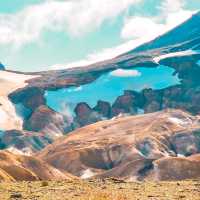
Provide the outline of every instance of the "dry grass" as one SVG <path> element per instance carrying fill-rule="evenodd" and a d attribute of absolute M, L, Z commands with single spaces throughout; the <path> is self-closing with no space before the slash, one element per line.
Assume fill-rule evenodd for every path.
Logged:
<path fill-rule="evenodd" d="M 9 182 L 0 183 L 0 200 L 12 200 L 16 199 L 25 200 L 200 200 L 200 181 L 167 182 L 142 182 L 144 183 L 136 182 L 132 183 L 122 182 L 118 182 L 111 180 L 100 181 L 96 180 L 84 181 L 61 181 L 53 182 L 55 181 L 45 182 L 17 182 L 13 183 Z"/>

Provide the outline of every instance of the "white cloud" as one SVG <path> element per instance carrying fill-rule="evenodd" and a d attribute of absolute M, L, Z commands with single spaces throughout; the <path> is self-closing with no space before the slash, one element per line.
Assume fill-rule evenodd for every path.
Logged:
<path fill-rule="evenodd" d="M 143 38 L 147 38 L 148 40 L 156 36 L 162 32 L 163 32 L 164 25 L 160 24 L 158 24 L 151 19 L 151 18 L 142 17 L 134 16 L 136 17 L 131 17 L 127 19 L 121 33 L 121 36 L 126 39 L 135 38 L 133 39 Z"/>
<path fill-rule="evenodd" d="M 19 12 L 14 14 L 0 14 L 0 44 L 12 44 L 21 45 L 30 42 L 32 42 L 40 38 L 42 34 L 45 30 L 56 31 L 63 31 L 67 32 L 73 36 L 79 36 L 83 34 L 91 31 L 99 27 L 104 21 L 108 19 L 112 19 L 128 8 L 128 7 L 141 1 L 141 0 L 87 0 L 71 1 L 73 0 L 66 1 L 50 0 L 39 4 L 30 6 Z"/>
<path fill-rule="evenodd" d="M 50 67 L 47 67 L 53 70 L 63 69 L 67 69 L 77 67 L 81 67 L 93 64 L 105 60 L 111 59 L 124 53 L 125 52 L 129 51 L 146 42 L 150 40 L 146 40 L 146 38 L 138 38 L 140 39 L 131 40 L 120 45 L 115 47 L 109 48 L 107 48 L 102 51 L 98 52 L 94 52 L 88 55 L 85 59 L 78 61 L 73 62 L 66 64 L 57 64 Z"/>
<path fill-rule="evenodd" d="M 80 36 L 96 29 L 106 20 L 114 19 L 118 15 L 133 5 L 143 1 L 144 0 L 62 0 L 47 0 L 42 3 L 30 6 L 19 12 L 14 14 L 0 14 L 0 44 L 20 46 L 29 43 L 34 42 L 42 38 L 42 35 L 45 30 L 56 31 L 63 31 L 73 36 Z M 102 52 L 94 52 L 86 57 L 86 58 L 80 61 L 67 64 L 60 64 L 49 67 L 52 69 L 68 68 L 88 65 L 97 62 L 115 57 L 125 52 L 133 49 L 141 44 L 149 41 L 171 29 L 191 16 L 193 12 L 184 9 L 184 0 L 163 0 L 161 6 L 159 7 L 160 11 L 160 15 L 152 18 L 140 16 L 132 16 L 125 19 L 124 26 L 121 32 L 121 37 L 129 41 L 116 47 L 104 49 Z"/>
<path fill-rule="evenodd" d="M 181 9 L 183 9 L 185 2 L 185 0 L 164 0 L 161 4 L 160 10 L 161 8 L 162 13 L 176 12 L 180 10 Z"/>
<path fill-rule="evenodd" d="M 136 77 L 141 76 L 141 72 L 140 72 L 137 70 L 130 70 L 119 69 L 112 71 L 110 74 L 110 75 L 118 77 Z"/>
<path fill-rule="evenodd" d="M 100 61 L 113 58 L 117 56 L 133 49 L 140 45 L 153 39 L 160 35 L 161 35 L 180 24 L 184 21 L 188 19 L 195 12 L 188 10 L 184 10 L 184 0 L 164 0 L 159 8 L 160 10 L 160 15 L 151 18 L 149 17 L 133 16 L 126 19 L 124 25 L 121 32 L 121 37 L 130 41 L 116 47 L 104 49 L 103 51 L 99 52 L 95 52 L 87 56 L 87 58 L 80 61 L 70 63 L 66 64 L 59 64 L 49 67 L 52 69 L 58 69 L 67 68 L 80 67 L 92 64 L 96 62 L 100 62 Z"/>
<path fill-rule="evenodd" d="M 127 39 L 133 38 L 138 39 L 142 38 L 150 41 L 158 36 L 163 34 L 168 31 L 172 29 L 186 20 L 191 17 L 194 12 L 189 10 L 185 10 L 184 7 L 184 1 L 182 0 L 164 0 L 159 8 L 160 10 L 160 15 L 151 18 L 149 17 L 133 16 L 126 19 L 125 22 L 124 26 L 121 33 L 122 38 Z"/>

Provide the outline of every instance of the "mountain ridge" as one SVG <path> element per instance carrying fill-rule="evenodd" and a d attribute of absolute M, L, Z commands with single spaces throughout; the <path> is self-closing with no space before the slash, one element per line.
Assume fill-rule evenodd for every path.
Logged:
<path fill-rule="evenodd" d="M 71 173 L 76 176 L 83 177 L 87 175 L 101 178 L 112 177 L 136 180 L 168 180 L 164 173 L 168 174 L 171 179 L 175 176 L 178 181 L 186 178 L 200 178 L 196 167 L 194 174 L 186 174 L 187 170 L 190 170 L 190 164 L 186 165 L 184 170 L 179 174 L 180 167 L 182 162 L 195 164 L 196 161 L 200 167 L 199 156 L 193 157 L 193 161 L 189 156 L 198 154 L 200 150 L 198 146 L 200 125 L 199 122 L 199 116 L 193 116 L 180 110 L 166 110 L 159 112 L 141 115 L 118 118 L 112 120 L 102 121 L 76 130 L 63 138 L 59 139 L 51 145 L 48 146 L 36 155 L 41 159 L 57 168 Z M 170 174 L 169 167 L 163 168 L 163 172 L 156 170 L 165 162 L 170 164 L 173 160 L 174 166 L 178 167 Z M 184 159 L 178 158 L 180 154 Z"/>
<path fill-rule="evenodd" d="M 198 11 L 189 19 L 184 22 L 166 33 L 160 36 L 159 36 L 153 40 L 144 44 L 143 44 L 131 51 L 129 52 L 138 52 L 155 49 L 158 48 L 162 48 L 163 46 L 167 47 L 166 46 L 174 45 L 178 43 L 180 43 L 186 40 L 190 40 L 196 38 L 196 39 L 200 37 L 200 29 L 197 25 L 197 24 L 200 19 L 200 11 Z M 174 44 L 174 37 L 175 37 L 177 41 Z M 188 34 L 188 30 L 191 30 L 190 34 L 189 32 Z M 184 33 L 186 33 L 186 35 L 184 38 Z M 197 36 L 193 36 L 196 34 L 197 34 Z M 192 31 L 193 29 L 194 31 L 194 32 Z M 180 36 L 181 34 L 181 38 Z"/>
<path fill-rule="evenodd" d="M 200 117 L 200 97 L 199 92 L 200 82 L 199 78 L 200 70 L 198 63 L 200 59 L 200 12 L 178 27 L 162 36 L 140 47 L 141 51 L 128 52 L 115 58 L 81 68 L 30 73 L 26 73 L 7 71 L 0 71 L 2 94 L 0 100 L 0 115 L 5 116 L 8 123 L 14 126 L 4 128 L 0 142 L 2 149 L 7 147 L 10 151 L 30 154 L 33 156 L 15 155 L 10 152 L 0 151 L 1 158 L 0 163 L 0 175 L 3 179 L 22 180 L 13 173 L 17 171 L 22 174 L 22 178 L 31 180 L 62 178 L 71 177 L 68 173 L 73 174 L 72 177 L 89 178 L 91 177 L 102 178 L 113 176 L 131 180 L 166 180 L 175 178 L 179 180 L 190 178 L 200 178 L 199 169 Z M 86 102 L 80 102 L 75 106 L 74 118 L 70 119 L 47 105 L 47 91 L 59 91 L 59 89 L 79 88 L 76 92 L 80 90 L 82 85 L 91 84 L 103 75 L 118 69 L 129 70 L 135 70 L 136 67 L 157 68 L 162 65 L 173 69 L 175 74 L 181 82 L 162 89 L 143 88 L 141 91 L 125 90 L 112 104 L 99 99 L 95 107 L 91 108 Z M 37 168 L 45 174 L 46 170 L 52 172 L 41 179 L 41 173 L 31 167 L 38 163 Z M 15 126 L 19 118 L 12 117 L 17 115 L 20 110 L 20 126 Z M 139 110 L 145 114 L 139 115 Z M 193 173 L 186 173 L 192 169 Z M 174 171 L 169 167 L 174 166 Z M 58 169 L 59 176 L 55 173 Z M 6 155 L 11 159 L 5 159 Z M 142 51 L 143 47 L 148 49 Z M 185 33 L 180 36 L 180 32 Z M 181 165 L 185 166 L 182 170 Z"/>

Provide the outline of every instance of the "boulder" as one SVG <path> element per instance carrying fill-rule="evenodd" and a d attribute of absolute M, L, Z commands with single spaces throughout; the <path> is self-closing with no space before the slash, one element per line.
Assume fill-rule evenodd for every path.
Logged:
<path fill-rule="evenodd" d="M 112 106 L 112 116 L 116 116 L 120 114 L 121 113 L 127 113 L 132 115 L 137 114 L 137 108 L 142 106 L 143 100 L 140 94 L 136 92 L 132 91 L 125 91 L 124 94 L 118 97 Z"/>
<path fill-rule="evenodd" d="M 40 132 L 47 134 L 53 138 L 58 137 L 56 136 L 61 136 L 66 133 L 72 131 L 71 124 L 67 118 L 61 114 L 53 110 L 46 106 L 42 105 L 35 109 L 30 118 L 24 122 L 24 129 L 29 131 Z"/>
<path fill-rule="evenodd" d="M 186 110 L 194 114 L 199 114 L 200 112 L 200 103 L 199 105 L 200 97 L 200 89 L 199 87 L 187 88 L 181 86 L 178 86 L 174 87 L 166 88 L 163 93 L 163 100 L 162 107 L 165 108 L 175 108 L 179 109 Z"/>
<path fill-rule="evenodd" d="M 44 90 L 37 87 L 25 87 L 27 88 L 20 89 L 10 94 L 9 97 L 14 104 L 18 104 L 22 103 L 25 107 L 32 110 L 33 111 L 38 107 L 41 105 L 45 105 L 46 104 L 46 100 L 44 96 L 45 92 Z"/>
<path fill-rule="evenodd" d="M 145 113 L 149 113 L 158 111 L 162 109 L 162 92 L 155 91 L 152 89 L 144 89 L 142 92 L 144 99 L 144 109 Z"/>
<path fill-rule="evenodd" d="M 102 115 L 102 116 L 106 118 L 110 118 L 111 114 L 111 106 L 109 102 L 99 100 L 97 103 L 97 105 L 92 109 L 95 111 Z"/>
<path fill-rule="evenodd" d="M 75 127 L 80 127 L 90 124 L 94 123 L 101 120 L 102 119 L 101 115 L 92 109 L 87 103 L 83 102 L 80 103 L 76 105 L 78 106 L 76 106 L 74 112 L 75 110 L 76 118 L 75 116 L 74 121 Z"/>

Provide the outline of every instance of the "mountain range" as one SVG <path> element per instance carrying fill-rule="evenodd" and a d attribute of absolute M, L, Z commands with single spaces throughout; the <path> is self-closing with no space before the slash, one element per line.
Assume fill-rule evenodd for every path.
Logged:
<path fill-rule="evenodd" d="M 81 178 L 99 178 L 114 177 L 132 180 L 179 180 L 191 178 L 200 178 L 199 168 L 200 164 L 200 104 L 200 11 L 185 22 L 167 33 L 120 56 L 87 66 L 61 70 L 26 73 L 6 70 L 4 66 L 0 63 L 0 149 L 0 179 L 7 180 L 51 180 Z M 129 82 L 125 86 L 124 82 Z"/>

